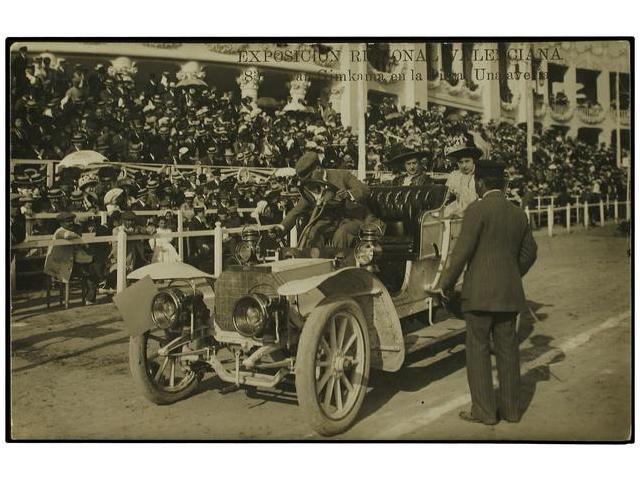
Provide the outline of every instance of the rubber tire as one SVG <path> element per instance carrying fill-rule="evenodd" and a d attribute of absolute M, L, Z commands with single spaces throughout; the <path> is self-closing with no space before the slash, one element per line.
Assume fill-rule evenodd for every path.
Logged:
<path fill-rule="evenodd" d="M 338 296 L 326 300 L 314 309 L 305 322 L 298 346 L 295 371 L 295 381 L 298 400 L 299 405 L 311 427 L 319 434 L 325 436 L 332 436 L 346 431 L 354 422 L 365 398 L 369 378 L 370 364 L 370 346 L 368 326 L 361 309 L 357 302 L 347 296 Z M 332 314 L 343 309 L 348 309 L 352 313 L 359 323 L 363 333 L 365 354 L 362 387 L 358 397 L 351 410 L 347 415 L 338 420 L 331 419 L 326 416 L 318 404 L 315 388 L 315 366 L 317 347 L 326 323 Z"/>
<path fill-rule="evenodd" d="M 146 370 L 146 345 L 145 338 L 147 334 L 130 337 L 129 344 L 129 365 L 132 376 L 145 397 L 152 402 L 158 405 L 166 405 L 174 403 L 183 399 L 191 395 L 199 385 L 200 378 L 197 374 L 182 390 L 175 392 L 168 392 L 158 389 L 153 381 L 148 376 Z"/>

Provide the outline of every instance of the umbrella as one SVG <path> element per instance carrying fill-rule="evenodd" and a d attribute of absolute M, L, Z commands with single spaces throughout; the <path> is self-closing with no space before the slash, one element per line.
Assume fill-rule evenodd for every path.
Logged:
<path fill-rule="evenodd" d="M 80 150 L 67 155 L 57 166 L 57 171 L 72 167 L 83 169 L 87 169 L 92 167 L 101 166 L 107 159 L 100 153 L 90 150 Z"/>
<path fill-rule="evenodd" d="M 207 83 L 203 80 L 195 78 L 186 78 L 176 83 L 176 88 L 193 88 L 197 87 L 208 88 L 208 87 Z"/>

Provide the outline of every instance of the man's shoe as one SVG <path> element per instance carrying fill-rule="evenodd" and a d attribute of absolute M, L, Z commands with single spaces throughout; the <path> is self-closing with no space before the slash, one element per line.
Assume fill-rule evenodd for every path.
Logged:
<path fill-rule="evenodd" d="M 459 417 L 463 420 L 474 423 L 479 423 L 487 425 L 494 425 L 498 423 L 498 421 L 497 420 L 493 422 L 486 422 L 477 418 L 469 411 L 460 411 L 459 413 Z"/>
<path fill-rule="evenodd" d="M 518 423 L 520 422 L 520 418 L 516 419 L 512 419 L 508 418 L 505 417 L 500 414 L 498 414 L 498 420 L 501 421 L 503 420 L 509 423 Z"/>

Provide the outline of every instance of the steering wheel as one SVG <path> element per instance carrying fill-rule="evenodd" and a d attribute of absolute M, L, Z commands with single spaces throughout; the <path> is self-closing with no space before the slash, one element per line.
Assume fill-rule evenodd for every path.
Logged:
<path fill-rule="evenodd" d="M 300 193 L 304 199 L 313 205 L 315 205 L 318 203 L 318 199 L 313 195 L 312 191 L 321 191 L 323 194 L 328 191 L 334 193 L 334 194 L 338 191 L 338 187 L 328 182 L 322 180 L 316 179 L 310 179 L 305 181 L 301 183 Z"/>

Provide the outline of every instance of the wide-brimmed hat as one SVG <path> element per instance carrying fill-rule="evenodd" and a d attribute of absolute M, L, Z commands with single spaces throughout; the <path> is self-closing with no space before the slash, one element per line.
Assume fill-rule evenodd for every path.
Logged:
<path fill-rule="evenodd" d="M 79 180 L 78 184 L 78 188 L 81 190 L 90 185 L 97 185 L 98 181 L 98 179 L 95 175 L 91 174 L 87 175 L 82 175 Z"/>
<path fill-rule="evenodd" d="M 57 188 L 52 188 L 54 189 L 50 189 L 47 193 L 47 197 L 50 199 L 58 199 L 63 198 L 64 194 L 63 191 Z"/>
<path fill-rule="evenodd" d="M 472 135 L 466 135 L 457 139 L 456 142 L 449 146 L 445 147 L 445 157 L 454 159 L 458 159 L 468 157 L 478 161 L 483 155 L 483 151 L 476 146 L 474 139 Z"/>
<path fill-rule="evenodd" d="M 393 168 L 398 168 L 410 159 L 421 159 L 430 157 L 430 152 L 422 150 L 423 151 L 418 151 L 401 144 L 396 144 L 387 153 L 384 163 Z"/>

